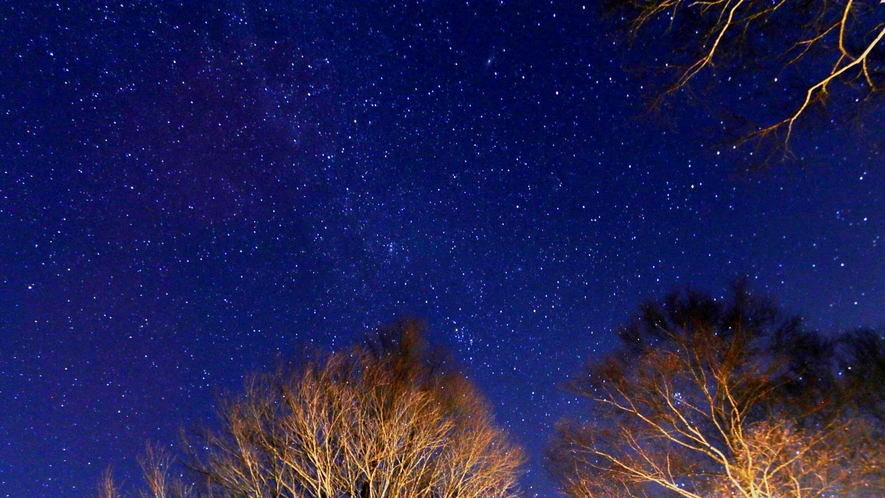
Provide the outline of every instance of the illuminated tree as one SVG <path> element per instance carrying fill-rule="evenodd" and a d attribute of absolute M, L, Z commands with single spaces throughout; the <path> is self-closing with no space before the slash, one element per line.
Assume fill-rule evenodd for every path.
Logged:
<path fill-rule="evenodd" d="M 880 474 L 885 453 L 879 429 L 864 417 L 831 403 L 825 397 L 830 388 L 812 389 L 818 383 L 830 384 L 830 378 L 804 379 L 803 375 L 814 375 L 784 352 L 784 343 L 803 334 L 800 321 L 780 318 L 776 309 L 738 285 L 728 303 L 692 292 L 672 294 L 661 303 L 645 304 L 639 317 L 620 331 L 621 349 L 598 362 L 588 364 L 586 373 L 573 381 L 574 390 L 593 401 L 590 419 L 560 422 L 550 452 L 550 470 L 569 497 L 614 496 L 742 496 L 746 497 L 881 496 L 885 491 Z"/>
<path fill-rule="evenodd" d="M 279 371 L 250 378 L 243 395 L 226 401 L 219 410 L 219 429 L 205 431 L 187 446 L 200 449 L 190 456 L 189 465 L 199 477 L 191 490 L 178 486 L 182 496 L 346 498 L 483 498 L 514 497 L 523 454 L 494 422 L 490 407 L 472 383 L 453 369 L 451 360 L 426 347 L 415 322 L 405 322 L 400 326 L 384 329 L 364 344 L 311 361 L 294 372 Z M 165 478 L 169 462 L 162 457 L 145 466 L 152 497 L 170 496 L 171 480 Z M 107 481 L 105 488 L 113 490 L 113 482 Z"/>
<path fill-rule="evenodd" d="M 825 103 L 834 95 L 842 95 L 841 104 L 868 106 L 885 86 L 885 24 L 883 16 L 884 5 L 877 0 L 607 0 L 608 6 L 632 21 L 631 30 L 634 35 L 653 26 L 662 29 L 679 42 L 680 49 L 667 58 L 667 67 L 676 71 L 662 97 L 685 88 L 702 73 L 724 68 L 734 74 L 754 75 L 756 88 L 777 87 L 767 100 L 745 99 L 757 108 L 777 104 L 785 98 L 782 89 L 792 88 L 785 93 L 790 107 L 779 119 L 751 130 L 751 135 L 762 138 L 773 135 L 786 151 L 797 124 L 815 105 Z M 847 107 L 831 115 L 830 119 L 838 121 L 853 114 Z M 734 95 L 724 99 L 735 103 Z"/>

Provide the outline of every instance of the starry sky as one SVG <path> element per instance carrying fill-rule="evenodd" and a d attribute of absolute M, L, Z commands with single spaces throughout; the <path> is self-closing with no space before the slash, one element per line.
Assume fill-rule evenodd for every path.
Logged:
<path fill-rule="evenodd" d="M 136 458 L 148 439 L 174 447 L 179 428 L 208 421 L 218 393 L 239 387 L 246 372 L 269 369 L 302 347 L 344 348 L 378 325 L 407 315 L 425 318 L 431 342 L 448 347 L 492 401 L 498 417 L 531 456 L 523 486 L 531 496 L 555 496 L 541 464 L 545 442 L 558 418 L 581 408 L 560 386 L 588 359 L 616 346 L 615 330 L 642 302 L 683 284 L 721 294 L 733 276 L 747 275 L 752 284 L 822 331 L 885 323 L 885 174 L 875 136 L 884 118 L 867 115 L 864 128 L 836 126 L 807 129 L 792 142 L 798 158 L 760 174 L 742 174 L 753 149 L 716 146 L 715 135 L 729 127 L 709 110 L 753 96 L 725 86 L 707 94 L 704 106 L 680 94 L 671 99 L 665 118 L 648 118 L 649 79 L 633 68 L 665 61 L 667 45 L 631 50 L 591 2 L 373 1 L 141 2 L 9 2 L 0 7 L 0 453 L 0 496 L 78 497 L 90 495 L 107 465 L 130 486 L 138 482 Z"/>

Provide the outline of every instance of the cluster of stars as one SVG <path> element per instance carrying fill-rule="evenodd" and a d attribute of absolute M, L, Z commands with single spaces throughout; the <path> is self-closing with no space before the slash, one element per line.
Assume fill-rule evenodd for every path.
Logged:
<path fill-rule="evenodd" d="M 1 301 L 0 395 L 10 401 L 0 420 L 0 496 L 83 496 L 109 464 L 135 482 L 135 458 L 148 438 L 172 446 L 179 428 L 209 420 L 217 393 L 239 388 L 246 371 L 269 369 L 304 348 L 342 348 L 376 325 L 412 314 L 428 320 L 431 341 L 449 346 L 497 407 L 497 416 L 532 455 L 526 489 L 540 496 L 553 495 L 542 469 L 543 446 L 557 417 L 574 410 L 575 400 L 558 388 L 587 359 L 616 345 L 615 330 L 640 302 L 681 284 L 720 288 L 736 275 L 745 275 L 823 328 L 883 322 L 885 178 L 872 167 L 878 152 L 821 138 L 815 146 L 833 159 L 830 170 L 735 179 L 734 155 L 713 153 L 700 142 L 695 109 L 678 110 L 672 131 L 639 120 L 643 82 L 622 69 L 593 9 L 553 1 L 535 6 L 407 3 L 377 9 L 369 5 L 177 6 L 148 1 L 135 6 L 86 4 L 12 7 L 4 16 L 3 145 L 0 149 Z"/>

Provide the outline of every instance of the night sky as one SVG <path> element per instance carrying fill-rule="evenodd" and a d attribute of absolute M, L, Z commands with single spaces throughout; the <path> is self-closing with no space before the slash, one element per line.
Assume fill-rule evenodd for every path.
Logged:
<path fill-rule="evenodd" d="M 543 448 L 557 418 L 583 407 L 560 388 L 587 358 L 613 349 L 616 329 L 642 302 L 683 284 L 720 294 L 737 275 L 825 332 L 885 322 L 885 167 L 874 138 L 883 128 L 883 117 L 867 116 L 863 127 L 809 126 L 792 142 L 798 158 L 762 173 L 740 174 L 753 160 L 749 149 L 713 145 L 729 125 L 708 114 L 740 99 L 727 83 L 705 94 L 706 104 L 676 94 L 662 120 L 645 115 L 650 83 L 634 66 L 663 63 L 667 51 L 632 50 L 597 13 L 593 2 L 386 2 L 312 1 L 166 3 L 149 0 L 123 3 L 12 1 L 0 9 L 0 496 L 80 497 L 90 495 L 107 465 L 129 486 L 139 483 L 136 460 L 148 439 L 174 448 L 179 428 L 208 421 L 218 393 L 239 388 L 247 371 L 267 370 L 306 347 L 343 348 L 377 326 L 407 315 L 426 319 L 431 342 L 448 347 L 492 401 L 498 418 L 532 455 L 523 484 L 530 495 L 554 496 L 542 466 Z"/>

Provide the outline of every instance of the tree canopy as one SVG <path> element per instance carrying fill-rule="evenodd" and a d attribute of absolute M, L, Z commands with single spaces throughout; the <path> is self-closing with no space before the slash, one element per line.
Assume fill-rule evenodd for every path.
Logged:
<path fill-rule="evenodd" d="M 171 479 L 169 456 L 151 449 L 143 464 L 152 498 L 171 496 L 339 498 L 421 497 L 426 498 L 503 498 L 515 495 L 523 455 L 503 430 L 495 424 L 489 404 L 474 385 L 455 369 L 450 358 L 427 346 L 417 322 L 409 321 L 382 329 L 361 344 L 336 353 L 317 356 L 293 371 L 282 370 L 250 377 L 242 395 L 227 398 L 218 411 L 218 427 L 204 430 L 184 446 L 190 449 L 184 460 L 191 471 L 188 479 Z M 119 495 L 109 475 L 102 484 L 102 497 L 109 498 Z"/>
<path fill-rule="evenodd" d="M 852 355 L 872 350 L 883 351 L 881 338 L 864 334 L 830 339 L 804 330 L 800 320 L 783 316 L 773 304 L 752 294 L 744 285 L 737 285 L 728 301 L 689 291 L 671 293 L 664 300 L 643 305 L 638 316 L 620 330 L 621 348 L 598 361 L 588 362 L 585 372 L 573 380 L 571 387 L 592 401 L 592 412 L 587 419 L 569 419 L 560 423 L 550 449 L 550 469 L 566 494 L 572 497 L 609 496 L 686 496 L 802 497 L 823 495 L 880 496 L 884 493 L 882 426 L 870 415 L 873 404 L 881 410 L 881 398 L 864 399 L 865 407 L 851 401 L 864 391 L 856 376 L 843 375 Z"/>

